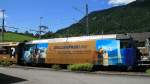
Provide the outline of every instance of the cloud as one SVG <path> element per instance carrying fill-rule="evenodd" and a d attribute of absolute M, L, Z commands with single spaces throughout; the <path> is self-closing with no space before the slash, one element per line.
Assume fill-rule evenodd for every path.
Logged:
<path fill-rule="evenodd" d="M 115 6 L 122 5 L 124 5 L 130 3 L 134 1 L 137 1 L 135 0 L 108 0 L 108 3 Z"/>

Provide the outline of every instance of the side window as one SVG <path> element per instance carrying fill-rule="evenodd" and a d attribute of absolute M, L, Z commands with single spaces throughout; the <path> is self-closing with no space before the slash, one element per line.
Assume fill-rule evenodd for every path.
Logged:
<path fill-rule="evenodd" d="M 121 40 L 120 45 L 121 48 L 130 48 L 134 45 L 131 44 L 133 44 L 131 40 Z"/>
<path fill-rule="evenodd" d="M 9 54 L 10 50 L 9 51 L 9 47 L 0 47 L 0 54 Z"/>
<path fill-rule="evenodd" d="M 132 48 L 133 46 L 133 41 L 131 40 L 121 40 L 121 42 L 120 47 L 123 48 Z"/>
<path fill-rule="evenodd" d="M 123 48 L 128 48 L 128 42 L 122 41 L 121 42 L 120 47 Z"/>

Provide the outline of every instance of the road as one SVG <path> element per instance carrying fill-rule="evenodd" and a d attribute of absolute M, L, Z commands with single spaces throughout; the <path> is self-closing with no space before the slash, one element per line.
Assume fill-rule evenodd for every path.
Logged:
<path fill-rule="evenodd" d="M 45 70 L 27 69 L 13 68 L 6 68 L 0 67 L 0 83 L 3 84 L 36 84 L 150 84 L 150 78 L 146 77 L 132 76 L 125 76 L 113 75 L 109 75 L 91 74 L 80 73 L 64 72 L 57 71 Z"/>

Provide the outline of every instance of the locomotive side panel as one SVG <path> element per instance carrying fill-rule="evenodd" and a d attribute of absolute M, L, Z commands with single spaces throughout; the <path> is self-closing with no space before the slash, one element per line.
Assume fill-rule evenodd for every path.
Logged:
<path fill-rule="evenodd" d="M 48 52 L 47 51 L 46 62 L 48 64 L 75 64 L 90 63 L 95 63 L 97 60 L 97 53 L 95 49 L 96 49 L 95 46 L 95 42 L 94 40 L 92 41 L 86 41 L 74 42 L 70 42 L 54 43 L 49 43 Z"/>

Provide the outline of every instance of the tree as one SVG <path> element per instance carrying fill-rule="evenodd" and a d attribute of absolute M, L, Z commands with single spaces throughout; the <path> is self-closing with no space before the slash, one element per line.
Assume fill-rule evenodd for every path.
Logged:
<path fill-rule="evenodd" d="M 17 29 L 16 31 L 15 29 L 15 33 L 18 33 Z"/>
<path fill-rule="evenodd" d="M 24 34 L 29 35 L 29 32 L 27 31 L 25 31 Z"/>

